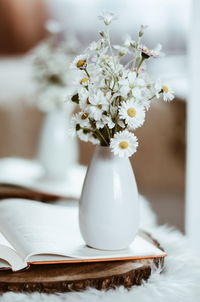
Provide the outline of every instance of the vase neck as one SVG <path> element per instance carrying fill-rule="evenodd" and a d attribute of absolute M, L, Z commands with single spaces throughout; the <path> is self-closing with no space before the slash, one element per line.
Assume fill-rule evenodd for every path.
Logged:
<path fill-rule="evenodd" d="M 106 160 L 122 160 L 122 159 L 115 155 L 114 154 L 111 150 L 109 146 L 108 147 L 102 146 L 97 146 L 95 152 L 95 156 L 102 158 Z"/>

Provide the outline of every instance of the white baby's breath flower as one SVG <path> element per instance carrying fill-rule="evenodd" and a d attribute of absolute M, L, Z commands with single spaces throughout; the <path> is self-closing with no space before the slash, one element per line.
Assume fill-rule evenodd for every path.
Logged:
<path fill-rule="evenodd" d="M 117 16 L 115 14 L 107 12 L 102 12 L 100 16 L 99 17 L 100 20 L 104 20 L 103 21 L 106 26 L 110 25 L 113 20 L 117 19 Z"/>
<path fill-rule="evenodd" d="M 117 124 L 122 128 L 125 128 L 126 127 L 125 123 L 121 120 L 118 120 Z"/>
<path fill-rule="evenodd" d="M 110 129 L 113 129 L 115 126 L 115 124 L 112 120 L 110 116 L 104 116 L 103 119 L 106 125 L 108 125 L 109 130 Z"/>
<path fill-rule="evenodd" d="M 139 37 L 142 37 L 144 35 L 144 31 L 148 28 L 148 25 L 141 25 L 141 27 L 139 33 Z"/>
<path fill-rule="evenodd" d="M 131 99 L 127 101 L 122 103 L 119 110 L 119 115 L 120 119 L 125 120 L 125 122 L 128 126 L 128 128 L 132 130 L 137 128 L 143 125 L 145 118 L 145 111 L 144 107 L 138 104 L 133 100 L 135 99 Z"/>
<path fill-rule="evenodd" d="M 123 45 L 126 47 L 131 47 L 135 48 L 136 44 L 136 42 L 132 39 L 130 35 L 126 35 L 124 41 Z"/>
<path fill-rule="evenodd" d="M 143 87 L 146 85 L 144 80 L 137 77 L 137 73 L 134 71 L 129 71 L 120 81 L 119 79 L 119 83 L 121 87 L 120 90 L 121 94 L 123 97 L 127 97 L 128 93 L 131 92 L 133 97 L 137 98 L 141 98 L 142 92 L 141 87 Z"/>
<path fill-rule="evenodd" d="M 105 40 L 103 39 L 101 39 L 97 41 L 94 41 L 87 47 L 86 52 L 89 52 L 90 54 L 91 56 L 91 54 L 95 55 L 95 52 L 100 52 L 101 50 L 101 54 L 103 52 L 104 54 L 107 50 L 107 47 L 105 43 Z"/>
<path fill-rule="evenodd" d="M 104 95 L 99 89 L 97 92 L 92 95 L 89 99 L 90 105 L 89 103 L 88 109 L 91 117 L 95 119 L 96 121 L 101 119 L 103 112 L 108 110 L 109 105 L 108 102 L 107 98 Z"/>
<path fill-rule="evenodd" d="M 118 45 L 115 45 L 112 47 L 118 51 L 118 55 L 120 56 L 124 56 L 129 53 L 130 53 L 129 49 L 127 47 Z"/>
<path fill-rule="evenodd" d="M 97 121 L 96 120 L 96 125 L 98 129 L 104 128 L 105 125 L 107 125 L 109 129 L 113 129 L 115 126 L 115 124 L 112 120 L 110 116 L 107 116 L 103 115 L 101 120 Z"/>
<path fill-rule="evenodd" d="M 65 87 L 56 87 L 52 85 L 53 86 L 48 87 L 48 89 L 41 90 L 39 94 L 38 92 L 37 98 L 35 101 L 38 108 L 43 111 L 46 112 L 48 112 L 59 108 L 64 109 L 66 105 L 65 103 L 66 91 L 64 88 Z"/>
<path fill-rule="evenodd" d="M 100 46 L 99 48 L 98 42 L 94 41 L 88 46 L 87 51 L 92 52 L 99 50 Z"/>
<path fill-rule="evenodd" d="M 166 85 L 163 85 L 162 88 L 161 92 L 162 91 L 163 100 L 166 101 L 172 101 L 174 98 L 174 92 L 171 88 Z"/>
<path fill-rule="evenodd" d="M 51 35 L 37 46 L 32 54 L 33 65 L 33 69 L 34 91 L 31 101 L 35 103 L 41 110 L 46 111 L 51 111 L 59 109 L 57 108 L 63 109 L 66 107 L 65 96 L 72 87 L 72 82 L 75 75 L 73 71 L 69 69 L 70 64 L 72 59 L 72 52 L 76 54 L 76 48 L 70 48 L 69 45 L 70 41 L 66 40 L 58 43 L 57 38 L 57 34 L 60 30 L 59 25 L 53 21 L 48 24 Z"/>
<path fill-rule="evenodd" d="M 132 133 L 131 133 L 127 130 L 123 130 L 125 131 L 117 132 L 111 140 L 110 145 L 111 150 L 114 154 L 119 156 L 120 157 L 128 157 L 132 155 L 136 152 L 138 145 L 137 137 Z"/>

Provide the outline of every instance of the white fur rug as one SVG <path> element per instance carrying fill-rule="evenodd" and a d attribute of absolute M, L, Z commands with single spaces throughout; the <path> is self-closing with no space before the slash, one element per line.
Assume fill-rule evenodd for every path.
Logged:
<path fill-rule="evenodd" d="M 0 302 L 34 302 L 38 301 L 45 302 L 62 302 L 66 301 L 73 302 L 117 302 L 121 301 L 126 302 L 130 301 L 135 302 L 200 302 L 200 260 L 194 254 L 189 247 L 189 244 L 186 238 L 178 232 L 165 226 L 161 227 L 155 226 L 155 218 L 149 209 L 148 204 L 144 201 L 142 206 L 143 210 L 142 217 L 142 225 L 146 227 L 159 242 L 168 254 L 165 261 L 165 267 L 164 272 L 160 274 L 159 270 L 155 270 L 152 274 L 148 282 L 144 282 L 142 286 L 136 286 L 129 290 L 127 290 L 122 287 L 105 292 L 92 289 L 79 293 L 75 292 L 71 293 L 52 295 L 40 294 L 36 293 L 32 294 L 22 294 L 6 293 L 0 297 Z"/>

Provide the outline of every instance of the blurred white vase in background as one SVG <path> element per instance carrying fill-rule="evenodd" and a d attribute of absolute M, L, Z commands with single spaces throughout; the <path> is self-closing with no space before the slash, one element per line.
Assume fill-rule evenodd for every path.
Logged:
<path fill-rule="evenodd" d="M 69 126 L 69 122 L 72 109 L 70 108 L 66 111 L 62 109 L 53 110 L 46 113 L 46 117 L 45 117 L 41 131 L 38 150 L 38 160 L 45 170 L 45 177 L 49 179 L 61 180 L 61 179 L 65 178 L 70 169 L 74 166 L 78 164 L 78 147 L 76 138 L 69 137 L 67 134 L 67 129 Z"/>

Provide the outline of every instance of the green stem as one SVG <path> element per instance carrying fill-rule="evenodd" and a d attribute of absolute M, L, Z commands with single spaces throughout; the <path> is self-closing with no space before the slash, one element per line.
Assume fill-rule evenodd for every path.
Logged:
<path fill-rule="evenodd" d="M 114 57 L 113 49 L 112 48 L 110 39 L 109 30 L 107 30 L 108 43 L 111 53 L 111 57 L 112 55 L 113 63 L 116 70 L 116 67 Z"/>
<path fill-rule="evenodd" d="M 105 143 L 107 146 L 109 145 L 105 138 L 104 137 L 99 130 L 100 129 L 96 129 L 96 131 L 101 138 Z"/>
<path fill-rule="evenodd" d="M 88 128 L 84 127 L 80 127 L 81 130 L 86 130 L 87 131 L 94 132 L 95 130 Z"/>
<path fill-rule="evenodd" d="M 142 57 L 138 65 L 137 70 L 137 76 L 139 72 L 139 70 L 142 64 L 145 59 L 146 58 Z"/>
<path fill-rule="evenodd" d="M 108 125 L 106 123 L 106 129 L 108 134 L 109 140 L 111 139 L 110 132 Z"/>
<path fill-rule="evenodd" d="M 86 68 L 84 68 L 84 70 L 86 73 L 88 77 L 89 79 L 90 77 L 90 76 Z"/>

